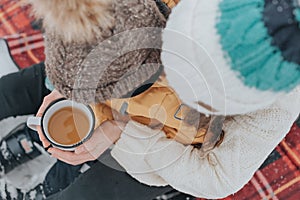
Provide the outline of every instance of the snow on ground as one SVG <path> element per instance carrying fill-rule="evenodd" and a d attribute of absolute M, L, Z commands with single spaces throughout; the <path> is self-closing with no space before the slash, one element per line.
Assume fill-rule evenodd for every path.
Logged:
<path fill-rule="evenodd" d="M 42 182 L 47 172 L 56 160 L 48 155 L 43 149 L 40 150 L 44 153 L 33 160 L 18 167 L 0 179 L 2 178 L 1 183 L 3 180 L 18 188 L 25 190 L 27 190 L 31 188 L 41 182 Z M 21 117 L 13 118 L 13 117 L 0 121 L 0 138 L 1 138 L 7 134 L 16 126 L 26 120 L 28 116 L 25 116 Z"/>
<path fill-rule="evenodd" d="M 44 153 L 30 162 L 26 163 L 12 171 L 8 174 L 1 178 L 0 179 L 0 185 L 6 182 L 8 182 L 12 185 L 21 189 L 27 190 L 41 182 L 44 178 L 47 172 L 52 165 L 55 161 L 55 159 L 50 157 L 45 151 Z M 18 70 L 12 62 L 9 56 L 6 44 L 1 38 L 0 41 L 0 60 L 1 66 L 0 73 L 0 77 L 4 75 Z M 26 121 L 28 116 L 24 116 L 20 117 L 14 118 L 13 117 L 0 121 L 0 139 L 7 134 L 14 128 L 21 123 Z"/>

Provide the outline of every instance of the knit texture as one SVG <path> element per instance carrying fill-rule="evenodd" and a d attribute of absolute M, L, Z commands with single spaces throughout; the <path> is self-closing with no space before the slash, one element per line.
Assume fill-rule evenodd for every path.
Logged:
<path fill-rule="evenodd" d="M 126 170 L 130 175 L 145 184 L 156 186 L 162 186 L 168 184 L 177 190 L 195 196 L 203 198 L 216 199 L 223 198 L 231 194 L 235 193 L 246 184 L 279 142 L 282 140 L 299 114 L 300 104 L 300 90 L 299 86 L 294 92 L 277 101 L 272 105 L 258 111 L 243 115 L 235 116 L 226 120 L 224 124 L 225 138 L 221 145 L 210 152 L 205 159 L 201 159 L 199 155 L 199 150 L 194 148 L 190 145 L 186 146 L 165 138 L 163 133 L 155 131 L 147 127 L 132 122 L 128 123 L 124 131 L 111 152 L 113 156 Z"/>
<path fill-rule="evenodd" d="M 161 34 L 160 29 L 165 26 L 165 19 L 157 7 L 154 1 L 150 0 L 130 0 L 126 1 L 117 0 L 112 1 L 111 8 L 110 8 L 113 20 L 113 28 L 108 28 L 98 25 L 99 32 L 92 41 L 85 42 L 76 40 L 69 42 L 54 30 L 46 28 L 45 38 L 46 70 L 47 75 L 54 86 L 59 92 L 68 98 L 83 103 L 91 103 L 103 101 L 112 98 L 119 98 L 135 89 L 152 76 L 159 68 L 161 63 L 160 58 Z M 158 27 L 158 29 L 144 29 L 146 27 Z M 144 28 L 140 30 L 137 28 Z M 46 12 L 52 12 L 51 10 Z"/>
<path fill-rule="evenodd" d="M 293 4 L 294 0 L 275 1 L 269 0 L 265 0 L 265 4 L 263 14 L 263 19 L 266 29 L 267 27 L 268 33 L 272 39 L 272 45 L 279 49 L 283 59 L 288 62 L 295 63 L 300 66 L 300 47 L 299 43 L 300 39 L 300 32 L 299 23 L 295 17 L 294 13 L 296 8 Z"/>
<path fill-rule="evenodd" d="M 300 81 L 300 68 L 296 61 L 299 57 L 298 44 L 300 40 L 295 40 L 300 34 L 289 30 L 289 37 L 283 37 L 282 31 L 294 29 L 296 24 L 294 18 L 290 18 L 293 23 L 288 25 L 289 19 L 285 16 L 292 13 L 291 5 L 279 13 L 276 6 L 269 7 L 271 12 L 265 12 L 265 2 L 273 3 L 268 0 L 241 1 L 233 0 L 183 0 L 171 11 L 163 37 L 163 44 L 162 59 L 169 82 L 184 103 L 203 113 L 219 115 L 231 115 L 248 113 L 265 107 L 271 104 L 282 95 L 292 90 Z M 269 20 L 272 13 L 276 14 L 276 19 Z M 206 105 L 212 109 L 207 109 L 201 105 Z"/>
<path fill-rule="evenodd" d="M 289 91 L 300 83 L 300 68 L 298 64 L 290 62 L 284 59 L 281 50 L 276 46 L 272 45 L 272 37 L 268 36 L 268 31 L 263 20 L 262 14 L 264 10 L 265 0 L 241 1 L 224 0 L 219 4 L 221 15 L 218 23 L 216 26 L 221 37 L 221 44 L 223 49 L 227 54 L 227 59 L 231 68 L 239 73 L 241 78 L 245 85 L 262 90 L 283 91 Z M 284 29 L 284 24 L 280 26 Z M 286 25 L 288 25 L 288 21 L 286 21 Z"/>

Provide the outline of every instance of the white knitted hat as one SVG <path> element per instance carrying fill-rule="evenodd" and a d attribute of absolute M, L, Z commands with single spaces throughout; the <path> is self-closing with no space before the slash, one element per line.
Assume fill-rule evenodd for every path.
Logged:
<path fill-rule="evenodd" d="M 290 91 L 300 83 L 300 73 L 299 60 L 296 56 L 287 54 L 299 53 L 299 47 L 294 50 L 281 48 L 277 33 L 270 33 L 270 29 L 274 28 L 274 24 L 268 26 L 269 14 L 278 9 L 269 5 L 262 0 L 252 1 L 228 0 L 182 0 L 172 12 L 163 35 L 163 45 L 162 60 L 170 84 L 175 90 L 184 103 L 196 109 L 200 112 L 209 114 L 226 115 L 242 114 L 260 109 L 270 104 L 282 95 Z M 288 24 L 296 25 L 299 29 L 299 22 L 295 18 L 294 23 L 288 22 L 280 26 Z M 290 4 L 290 10 L 283 10 L 284 14 L 294 9 Z M 300 45 L 298 40 L 294 45 Z M 265 11 L 266 7 L 270 10 Z"/>

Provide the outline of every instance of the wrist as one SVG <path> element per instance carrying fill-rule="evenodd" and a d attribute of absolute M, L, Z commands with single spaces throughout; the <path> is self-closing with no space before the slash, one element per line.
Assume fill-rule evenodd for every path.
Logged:
<path fill-rule="evenodd" d="M 116 142 L 120 137 L 121 133 L 122 133 L 125 126 L 125 124 L 121 122 L 111 121 L 105 121 L 102 125 L 107 128 L 108 131 L 105 131 L 104 133 L 107 138 L 112 144 Z"/>

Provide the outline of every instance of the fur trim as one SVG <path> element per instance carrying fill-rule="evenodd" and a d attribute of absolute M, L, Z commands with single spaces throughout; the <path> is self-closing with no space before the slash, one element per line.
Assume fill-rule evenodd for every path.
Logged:
<path fill-rule="evenodd" d="M 74 41 L 79 42 L 88 42 L 93 40 L 98 36 L 100 36 L 103 31 L 112 29 L 114 20 L 113 15 L 113 10 L 112 6 L 113 0 L 27 0 L 27 2 L 33 6 L 33 10 L 35 17 L 43 19 L 43 24 L 46 31 L 55 33 L 62 37 L 66 42 L 70 42 Z"/>

